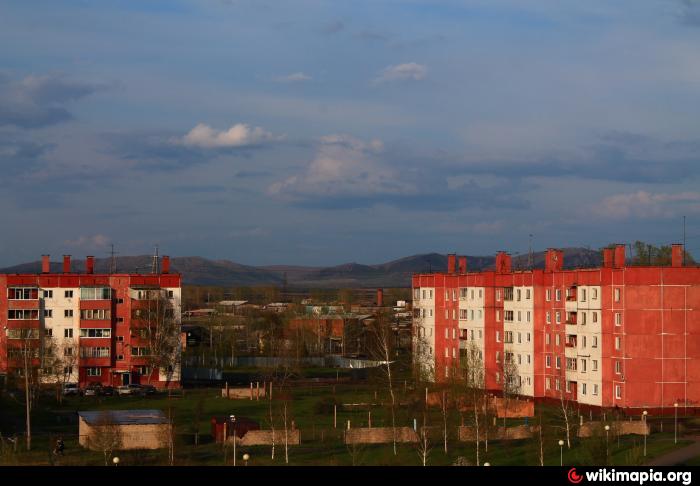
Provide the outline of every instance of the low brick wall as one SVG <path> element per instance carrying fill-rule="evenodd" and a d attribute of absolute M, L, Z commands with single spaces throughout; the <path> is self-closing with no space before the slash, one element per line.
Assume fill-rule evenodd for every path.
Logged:
<path fill-rule="evenodd" d="M 146 425 L 121 425 L 117 426 L 121 435 L 121 444 L 118 450 L 146 449 L 154 449 L 167 448 L 169 424 L 150 424 Z M 81 418 L 79 422 L 79 444 L 82 446 L 91 450 L 100 450 L 94 445 L 94 440 L 99 433 L 100 426 L 92 426 L 87 423 Z"/>
<path fill-rule="evenodd" d="M 271 430 L 250 430 L 241 438 L 236 438 L 236 444 L 242 446 L 271 445 L 273 436 Z M 287 430 L 287 441 L 288 445 L 300 445 L 300 433 L 299 429 Z M 284 428 L 280 430 L 275 430 L 274 437 L 276 445 L 283 445 L 285 441 L 285 433 Z M 230 442 L 234 439 L 230 437 L 226 440 Z"/>
<path fill-rule="evenodd" d="M 610 433 L 614 435 L 649 435 L 649 425 L 640 420 L 634 421 L 621 421 L 609 422 L 610 428 Z M 597 435 L 604 435 L 605 431 L 604 428 L 605 424 L 601 422 L 588 422 L 580 426 L 577 435 L 580 437 L 591 437 Z"/>
<path fill-rule="evenodd" d="M 262 398 L 266 396 L 266 390 L 261 384 L 259 388 L 253 385 L 252 392 L 250 387 L 237 387 L 222 388 L 221 392 L 221 396 L 225 398 L 234 399 L 245 399 L 254 400 L 258 398 Z"/>
<path fill-rule="evenodd" d="M 384 444 L 393 442 L 393 433 L 391 427 L 379 427 L 375 428 L 360 428 L 350 429 L 345 431 L 345 444 Z M 396 441 L 402 443 L 418 443 L 418 434 L 410 427 L 396 427 Z"/>
<path fill-rule="evenodd" d="M 502 418 L 506 415 L 506 418 L 515 418 L 534 417 L 535 413 L 534 406 L 534 401 L 518 399 L 508 399 L 506 407 L 506 402 L 503 398 L 494 397 L 491 401 L 491 407 L 496 410 L 497 417 Z"/>
<path fill-rule="evenodd" d="M 503 427 L 499 427 L 495 430 L 491 429 L 489 431 L 489 440 L 515 440 L 532 438 L 539 430 L 539 426 L 534 426 L 520 425 L 522 426 L 508 427 L 506 434 Z M 472 426 L 460 426 L 458 429 L 458 435 L 459 441 L 466 442 L 472 442 L 476 441 L 476 429 Z M 479 439 L 482 440 L 485 438 L 485 432 L 483 428 L 480 428 L 479 433 Z"/>

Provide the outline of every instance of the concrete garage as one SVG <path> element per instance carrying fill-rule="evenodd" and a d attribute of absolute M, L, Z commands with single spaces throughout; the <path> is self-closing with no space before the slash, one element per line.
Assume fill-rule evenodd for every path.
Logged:
<path fill-rule="evenodd" d="M 170 425 L 167 418 L 161 410 L 110 410 L 106 411 L 79 411 L 79 442 L 81 446 L 93 450 L 103 450 L 107 442 L 113 450 L 147 449 L 154 449 L 167 448 L 170 432 Z"/>

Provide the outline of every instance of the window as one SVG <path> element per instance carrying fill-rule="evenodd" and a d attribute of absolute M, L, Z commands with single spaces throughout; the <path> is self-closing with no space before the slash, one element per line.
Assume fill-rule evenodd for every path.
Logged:
<path fill-rule="evenodd" d="M 517 301 L 521 301 L 521 289 L 517 289 Z"/>
<path fill-rule="evenodd" d="M 531 362 L 531 355 L 528 354 L 527 357 L 527 364 L 530 364 Z"/>
<path fill-rule="evenodd" d="M 449 329 L 445 328 L 445 339 L 449 339 Z"/>
<path fill-rule="evenodd" d="M 87 376 L 101 376 L 101 368 L 92 367 L 88 367 L 87 369 L 86 367 L 86 372 Z"/>
<path fill-rule="evenodd" d="M 496 301 L 500 301 L 501 299 L 501 292 L 499 288 L 497 291 L 496 289 Z"/>
<path fill-rule="evenodd" d="M 81 287 L 81 300 L 106 300 L 111 299 L 111 289 L 107 287 Z"/>
<path fill-rule="evenodd" d="M 529 311 L 528 310 L 526 314 L 527 322 L 530 322 L 531 320 L 531 312 Z"/>
<path fill-rule="evenodd" d="M 556 289 L 555 293 L 556 299 L 556 301 L 560 301 L 561 299 L 561 289 Z"/>
<path fill-rule="evenodd" d="M 483 297 L 483 290 L 481 289 L 479 289 L 479 293 L 478 295 L 480 299 Z"/>
<path fill-rule="evenodd" d="M 482 317 L 482 310 L 478 310 L 478 318 L 481 319 Z"/>
<path fill-rule="evenodd" d="M 560 391 L 561 387 L 560 385 L 560 381 L 561 380 L 557 379 L 555 381 L 555 387 L 557 391 Z"/>
<path fill-rule="evenodd" d="M 557 324 L 561 323 L 561 315 L 560 311 L 556 311 L 555 316 L 556 322 Z"/>
<path fill-rule="evenodd" d="M 474 320 L 474 310 L 472 310 L 474 309 L 470 310 L 470 319 L 473 320 Z"/>
<path fill-rule="evenodd" d="M 446 301 L 449 300 L 449 290 L 445 290 L 445 299 Z"/>
<path fill-rule="evenodd" d="M 470 333 L 471 340 L 474 340 L 474 330 L 471 330 Z"/>
<path fill-rule="evenodd" d="M 474 289 L 471 289 L 470 294 L 470 299 L 473 300 L 474 300 Z"/>
<path fill-rule="evenodd" d="M 592 336 L 592 343 L 591 347 L 593 348 L 597 348 L 597 336 Z"/>
<path fill-rule="evenodd" d="M 454 346 L 452 349 L 452 358 L 455 359 L 456 357 L 456 349 Z"/>
<path fill-rule="evenodd" d="M 43 312 L 43 317 L 46 318 L 52 318 L 52 309 L 44 309 Z"/>
<path fill-rule="evenodd" d="M 52 328 L 46 328 L 46 334 L 48 337 L 52 337 L 53 335 Z"/>
<path fill-rule="evenodd" d="M 557 356 L 556 359 L 556 368 L 559 369 L 561 368 L 561 357 Z"/>
<path fill-rule="evenodd" d="M 569 393 L 571 392 L 571 383 L 570 381 L 566 381 L 566 392 Z"/>
<path fill-rule="evenodd" d="M 621 399 L 621 386 L 619 385 L 615 385 L 615 398 L 617 399 Z"/>
<path fill-rule="evenodd" d="M 513 299 L 513 289 L 512 287 L 508 287 L 503 289 L 504 291 L 504 300 L 507 301 L 512 301 Z"/>
<path fill-rule="evenodd" d="M 522 361 L 521 356 L 519 353 L 517 356 L 518 365 L 522 364 Z"/>
<path fill-rule="evenodd" d="M 584 302 L 586 301 L 586 289 L 584 288 L 585 289 L 581 289 L 581 301 Z"/>
<path fill-rule="evenodd" d="M 522 318 L 521 320 L 521 311 L 518 311 L 518 322 L 521 322 Z"/>
<path fill-rule="evenodd" d="M 546 301 L 551 301 L 551 289 L 547 289 L 546 292 Z"/>
<path fill-rule="evenodd" d="M 111 338 L 111 329 L 105 329 L 91 328 L 89 329 L 80 329 L 80 338 Z"/>
<path fill-rule="evenodd" d="M 73 298 L 73 290 L 68 290 L 64 291 L 64 297 L 67 298 Z"/>
<path fill-rule="evenodd" d="M 615 372 L 616 374 L 620 374 L 622 373 L 621 360 L 620 362 L 619 360 L 615 362 Z"/>
<path fill-rule="evenodd" d="M 479 330 L 478 335 L 479 333 L 479 339 L 483 338 L 482 337 L 482 330 Z"/>
<path fill-rule="evenodd" d="M 460 309 L 460 319 L 462 319 L 464 320 L 468 318 L 468 314 L 466 309 Z"/>
<path fill-rule="evenodd" d="M 445 309 L 445 319 L 449 319 L 449 310 L 447 309 Z"/>
<path fill-rule="evenodd" d="M 65 309 L 64 312 L 64 317 L 67 318 L 73 317 L 73 310 L 71 309 Z"/>
<path fill-rule="evenodd" d="M 496 363 L 500 363 L 500 351 L 496 351 L 496 357 L 495 355 Z"/>
<path fill-rule="evenodd" d="M 426 295 L 426 290 L 424 290 L 422 291 L 423 297 L 423 299 L 425 299 L 427 294 Z"/>
<path fill-rule="evenodd" d="M 597 288 L 592 288 L 591 291 L 591 299 L 593 300 L 597 300 L 598 296 Z M 595 393 L 593 394 L 598 394 L 596 393 Z"/>
<path fill-rule="evenodd" d="M 433 317 L 433 309 L 429 309 L 429 317 Z"/>
<path fill-rule="evenodd" d="M 452 319 L 455 320 L 457 319 L 456 313 L 456 309 L 453 309 L 452 312 Z"/>
<path fill-rule="evenodd" d="M 596 396 L 598 395 L 598 386 L 599 385 L 595 384 L 593 386 L 593 395 Z"/>
<path fill-rule="evenodd" d="M 122 361 L 124 360 L 124 355 L 117 355 L 117 360 Z"/>
<path fill-rule="evenodd" d="M 547 311 L 546 314 L 546 321 L 549 325 L 551 322 L 551 315 L 550 311 Z"/>
<path fill-rule="evenodd" d="M 615 324 L 616 326 L 620 326 L 622 323 L 622 317 L 621 313 L 617 312 L 619 313 L 615 313 Z"/>
<path fill-rule="evenodd" d="M 64 338 L 72 338 L 73 336 L 73 329 L 64 329 Z"/>
<path fill-rule="evenodd" d="M 34 288 L 24 287 L 19 287 L 15 288 L 8 288 L 8 298 L 12 300 L 34 300 L 38 299 L 38 289 Z"/>
<path fill-rule="evenodd" d="M 111 311 L 108 309 L 84 309 L 80 311 L 80 318 L 83 320 L 107 320 L 111 319 Z"/>
<path fill-rule="evenodd" d="M 513 335 L 512 331 L 505 331 L 504 334 L 504 343 L 508 343 L 509 344 L 513 342 Z"/>
<path fill-rule="evenodd" d="M 527 342 L 531 342 L 531 335 L 529 332 L 526 334 Z"/>
<path fill-rule="evenodd" d="M 545 381 L 547 391 L 551 389 L 551 378 L 547 377 Z"/>
<path fill-rule="evenodd" d="M 531 295 L 531 293 L 530 289 L 526 289 L 526 300 L 529 300 Z"/>
<path fill-rule="evenodd" d="M 620 350 L 621 344 L 621 338 L 618 336 L 616 336 L 615 339 L 615 348 L 616 350 Z"/>
<path fill-rule="evenodd" d="M 560 335 L 558 334 L 555 335 L 555 340 L 556 346 L 560 346 Z"/>
<path fill-rule="evenodd" d="M 582 336 L 582 348 L 586 348 L 586 336 Z"/>
<path fill-rule="evenodd" d="M 496 372 L 495 377 L 497 383 L 500 383 L 500 373 L 498 372 Z"/>
<path fill-rule="evenodd" d="M 520 344 L 522 343 L 521 334 L 522 333 L 518 332 L 518 343 Z"/>
<path fill-rule="evenodd" d="M 587 385 L 588 384 L 584 383 L 582 385 L 582 394 L 585 395 L 586 395 L 587 389 Z"/>
<path fill-rule="evenodd" d="M 148 356 L 149 354 L 149 348 L 145 347 L 133 347 L 132 346 L 131 351 L 132 356 Z M 445 350 L 445 357 L 448 357 L 448 351 L 446 347 Z"/>
<path fill-rule="evenodd" d="M 444 350 L 444 357 L 447 358 L 449 357 L 449 348 L 446 347 Z"/>
<path fill-rule="evenodd" d="M 104 358 L 110 356 L 110 347 L 80 347 L 80 358 Z"/>
<path fill-rule="evenodd" d="M 150 367 L 141 365 L 143 366 L 138 366 L 136 367 L 137 371 L 140 375 L 149 375 L 151 374 L 151 370 Z M 446 369 L 447 371 L 447 366 Z"/>
<path fill-rule="evenodd" d="M 620 290 L 619 288 L 615 288 L 614 291 L 614 300 L 615 302 L 619 302 L 620 300 Z"/>
<path fill-rule="evenodd" d="M 546 334 L 545 335 L 545 339 L 546 345 L 550 345 L 550 334 L 548 333 Z"/>
<path fill-rule="evenodd" d="M 584 325 L 586 324 L 587 318 L 587 313 L 585 312 L 581 312 L 581 324 Z"/>
<path fill-rule="evenodd" d="M 39 335 L 39 329 L 7 329 L 6 331 L 8 339 L 38 339 Z"/>
<path fill-rule="evenodd" d="M 8 320 L 39 320 L 39 314 L 38 310 L 34 309 L 8 309 Z"/>
<path fill-rule="evenodd" d="M 496 342 L 500 342 L 500 331 L 496 331 Z"/>
<path fill-rule="evenodd" d="M 587 372 L 587 360 L 585 359 L 581 359 L 581 372 L 583 372 L 583 373 Z"/>
<path fill-rule="evenodd" d="M 52 299 L 53 297 L 53 290 L 43 290 L 43 298 L 47 298 Z"/>
<path fill-rule="evenodd" d="M 117 336 L 117 341 L 119 342 L 123 342 L 124 340 L 124 336 Z M 425 330 L 422 328 L 419 329 L 423 331 L 423 337 L 425 334 Z"/>
<path fill-rule="evenodd" d="M 454 327 L 452 330 L 452 339 L 456 339 L 456 330 Z"/>
<path fill-rule="evenodd" d="M 598 369 L 598 361 L 596 360 L 592 360 L 592 371 L 597 371 Z"/>
<path fill-rule="evenodd" d="M 505 312 L 504 310 L 504 318 L 506 322 L 512 322 L 514 317 L 514 311 L 510 310 L 506 310 Z"/>
<path fill-rule="evenodd" d="M 71 375 L 73 372 L 73 367 L 71 366 L 67 366 L 69 367 L 64 367 L 63 371 L 64 375 Z"/>
<path fill-rule="evenodd" d="M 457 293 L 456 289 L 453 289 L 452 292 L 452 300 L 455 301 L 457 300 Z M 172 291 L 171 291 L 168 293 L 172 294 Z M 172 297 L 172 295 L 169 296 Z"/>
<path fill-rule="evenodd" d="M 597 323 L 597 312 L 593 311 L 595 312 L 592 312 L 592 321 L 593 323 Z"/>

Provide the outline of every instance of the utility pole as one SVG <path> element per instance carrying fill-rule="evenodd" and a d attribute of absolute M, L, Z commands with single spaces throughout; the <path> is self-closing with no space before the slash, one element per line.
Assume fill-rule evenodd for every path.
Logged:
<path fill-rule="evenodd" d="M 158 245 L 155 245 L 155 251 L 153 257 L 151 273 L 156 274 L 158 273 Z"/>

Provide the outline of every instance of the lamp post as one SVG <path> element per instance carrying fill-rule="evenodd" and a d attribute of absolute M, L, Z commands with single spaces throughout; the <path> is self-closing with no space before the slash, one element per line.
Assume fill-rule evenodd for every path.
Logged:
<path fill-rule="evenodd" d="M 250 459 L 250 457 L 248 453 L 244 453 L 242 457 L 244 461 L 245 466 L 249 465 L 248 464 L 248 460 Z"/>
<path fill-rule="evenodd" d="M 230 419 L 233 424 L 233 465 L 235 468 L 236 464 L 236 437 L 237 439 L 236 432 L 236 419 L 235 415 L 230 415 Z"/>
<path fill-rule="evenodd" d="M 644 409 L 643 414 L 643 419 L 645 428 L 644 433 L 644 456 L 648 455 L 647 454 L 647 448 L 646 444 L 647 440 L 646 441 L 648 431 L 647 420 L 648 411 Z"/>
<path fill-rule="evenodd" d="M 560 466 L 563 466 L 563 449 L 564 441 L 560 439 L 558 442 L 558 443 L 560 447 Z"/>
<path fill-rule="evenodd" d="M 678 408 L 679 404 L 676 401 L 674 404 L 674 444 L 677 444 L 677 426 Z"/>
<path fill-rule="evenodd" d="M 112 459 L 112 461 L 116 468 L 116 465 L 117 467 L 120 461 L 120 458 L 116 456 Z"/>
<path fill-rule="evenodd" d="M 610 426 L 606 424 L 604 428 L 606 432 L 606 461 L 609 461 L 609 436 Z"/>

